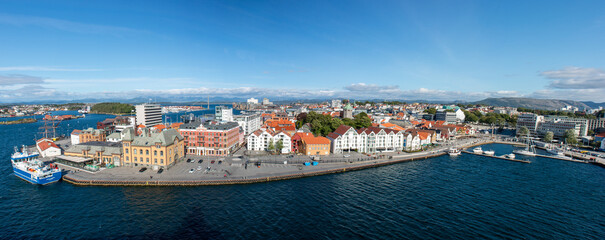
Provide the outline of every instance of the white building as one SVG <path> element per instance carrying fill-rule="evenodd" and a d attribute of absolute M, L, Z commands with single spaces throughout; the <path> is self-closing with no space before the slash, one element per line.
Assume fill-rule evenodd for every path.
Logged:
<path fill-rule="evenodd" d="M 219 122 L 229 122 L 233 121 L 233 113 L 232 108 L 231 108 L 224 106 L 216 106 L 215 109 L 215 120 Z"/>
<path fill-rule="evenodd" d="M 347 151 L 356 150 L 359 152 L 373 153 L 374 152 L 389 152 L 401 150 L 403 149 L 406 141 L 405 134 L 403 132 L 385 128 L 372 127 L 355 130 L 353 127 L 342 125 L 332 133 L 328 134 L 327 138 L 331 140 L 331 148 L 333 153 L 342 153 Z"/>
<path fill-rule="evenodd" d="M 79 144 L 80 142 L 80 136 L 81 130 L 76 129 L 74 130 L 73 130 L 70 137 L 71 143 L 73 145 Z"/>
<path fill-rule="evenodd" d="M 342 106 L 342 101 L 338 99 L 335 99 L 331 100 L 331 107 L 334 108 L 341 108 Z"/>
<path fill-rule="evenodd" d="M 262 105 L 272 105 L 273 103 L 268 100 L 270 99 L 267 98 L 263 98 Z"/>
<path fill-rule="evenodd" d="M 141 104 L 135 106 L 136 114 L 136 125 L 144 125 L 148 127 L 154 126 L 155 125 L 162 124 L 162 118 L 161 109 L 160 105 L 156 104 Z"/>
<path fill-rule="evenodd" d="M 540 115 L 529 113 L 531 114 L 522 114 L 518 116 L 518 118 L 516 128 L 517 133 L 519 133 L 519 130 L 523 127 L 527 127 L 530 133 L 530 134 L 535 135 L 537 134 L 537 130 L 540 123 L 544 121 L 544 117 Z"/>
<path fill-rule="evenodd" d="M 115 132 L 121 132 L 128 128 L 133 128 L 133 130 L 136 126 L 136 120 L 135 116 L 127 116 L 128 121 L 127 125 L 126 123 L 117 123 L 114 125 L 115 129 Z"/>
<path fill-rule="evenodd" d="M 258 102 L 259 104 L 258 99 L 254 98 L 251 98 L 247 99 L 247 104 L 258 104 Z"/>
<path fill-rule="evenodd" d="M 36 142 L 36 147 L 38 151 L 42 157 L 47 157 L 58 156 L 62 154 L 62 149 L 57 146 L 52 140 L 46 138 L 42 138 Z"/>
<path fill-rule="evenodd" d="M 274 132 L 270 130 L 263 129 L 259 129 L 251 134 L 247 138 L 247 150 L 256 151 L 267 151 L 271 142 L 275 147 L 280 140 L 283 142 L 283 147 L 281 151 L 282 154 L 290 153 L 291 149 L 291 136 L 284 132 Z"/>
<path fill-rule="evenodd" d="M 456 115 L 456 120 L 459 122 L 464 122 L 465 118 L 465 114 L 464 113 L 461 109 L 457 109 L 455 113 Z"/>
<path fill-rule="evenodd" d="M 249 114 L 235 115 L 234 117 L 234 121 L 238 123 L 238 124 L 244 131 L 244 135 L 246 136 L 254 132 L 259 129 L 260 129 L 261 125 L 261 114 L 256 113 L 258 114 Z"/>

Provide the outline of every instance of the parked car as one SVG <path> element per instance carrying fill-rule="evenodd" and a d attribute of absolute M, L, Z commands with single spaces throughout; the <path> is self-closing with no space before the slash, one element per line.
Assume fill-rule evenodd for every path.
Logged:
<path fill-rule="evenodd" d="M 214 164 L 215 162 L 215 160 L 213 160 L 212 159 L 211 164 Z"/>
<path fill-rule="evenodd" d="M 201 164 L 203 161 L 202 159 L 201 159 L 197 162 Z"/>
<path fill-rule="evenodd" d="M 199 171 L 201 171 L 202 170 L 202 166 L 198 166 L 197 169 Z"/>
<path fill-rule="evenodd" d="M 140 169 L 139 172 L 143 172 L 147 170 L 147 169 L 148 168 L 144 167 Z"/>
<path fill-rule="evenodd" d="M 223 163 L 222 162 L 224 161 L 220 160 L 218 162 L 219 165 Z"/>
<path fill-rule="evenodd" d="M 159 174 L 161 174 L 164 170 L 165 169 L 161 168 L 156 172 Z"/>
<path fill-rule="evenodd" d="M 191 159 L 187 159 L 187 163 L 190 163 L 191 161 Z"/>
<path fill-rule="evenodd" d="M 194 169 L 190 169 L 189 172 L 189 173 L 193 173 L 194 171 Z"/>

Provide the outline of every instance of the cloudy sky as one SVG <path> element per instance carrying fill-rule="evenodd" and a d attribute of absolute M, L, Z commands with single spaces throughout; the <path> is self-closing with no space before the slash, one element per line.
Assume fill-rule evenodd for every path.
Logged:
<path fill-rule="evenodd" d="M 224 97 L 315 98 L 462 100 L 472 101 L 490 97 L 527 97 L 581 100 L 605 102 L 605 1 L 409 1 L 193 1 L 0 1 L 0 102 L 14 102 L 35 100 L 98 98 L 125 98 L 157 96 L 220 96 Z"/>

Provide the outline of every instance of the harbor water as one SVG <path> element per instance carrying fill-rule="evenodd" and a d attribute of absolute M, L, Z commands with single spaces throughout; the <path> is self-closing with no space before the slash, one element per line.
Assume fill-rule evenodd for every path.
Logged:
<path fill-rule="evenodd" d="M 345 173 L 259 184 L 203 187 L 79 187 L 63 182 L 42 186 L 32 185 L 13 175 L 9 157 L 14 146 L 25 144 L 31 145 L 41 123 L 0 126 L 1 159 L 0 170 L 0 239 L 140 239 L 144 238 L 167 239 L 428 239 L 602 239 L 605 234 L 605 169 L 594 165 L 535 157 L 526 158 L 533 163 L 526 164 L 467 154 L 455 157 L 446 156 Z M 90 114 L 85 118 L 61 122 L 61 128 L 66 134 L 75 128 L 95 127 L 97 122 L 112 116 Z M 501 155 L 512 152 L 513 146 L 496 144 L 483 146 Z"/>

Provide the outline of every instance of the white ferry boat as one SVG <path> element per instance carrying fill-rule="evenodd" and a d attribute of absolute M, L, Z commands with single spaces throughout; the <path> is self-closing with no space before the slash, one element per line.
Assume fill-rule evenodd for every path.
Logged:
<path fill-rule="evenodd" d="M 43 162 L 38 159 L 39 154 L 36 152 L 29 153 L 25 147 L 23 147 L 21 152 L 18 152 L 17 146 L 15 148 L 15 153 L 11 155 L 11 161 L 15 175 L 22 179 L 34 184 L 39 184 L 43 185 L 59 181 L 62 175 L 62 171 L 55 164 L 44 165 Z"/>

